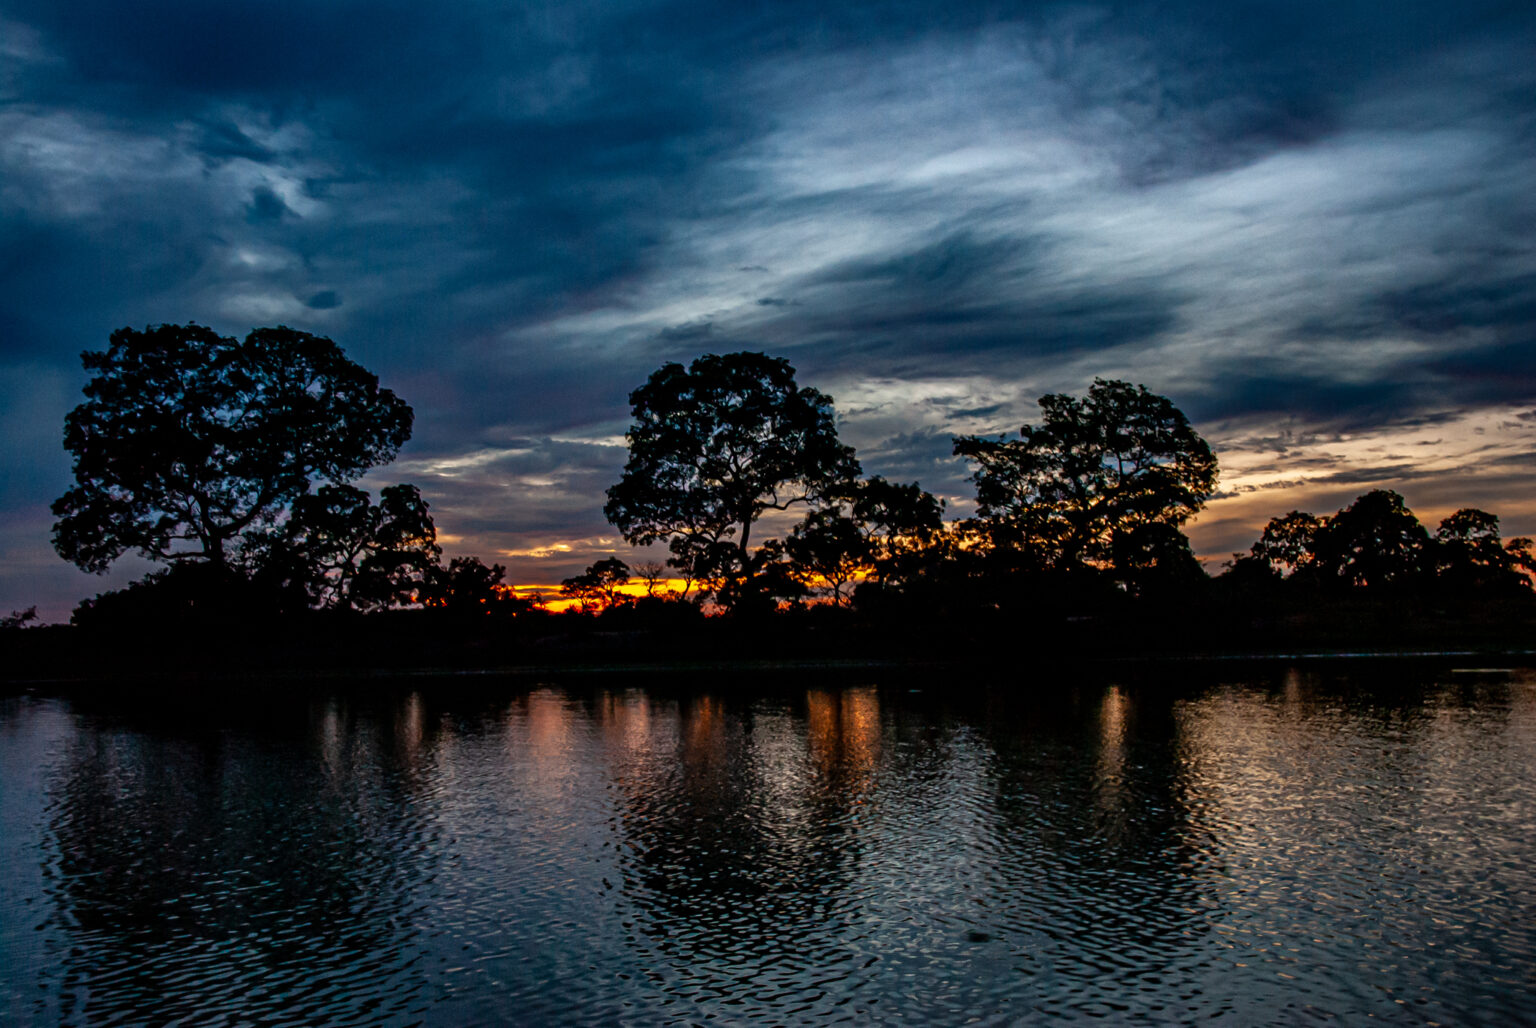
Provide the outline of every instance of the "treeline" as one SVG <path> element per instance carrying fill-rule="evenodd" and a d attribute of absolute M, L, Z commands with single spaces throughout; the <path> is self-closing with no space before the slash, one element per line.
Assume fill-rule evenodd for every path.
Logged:
<path fill-rule="evenodd" d="M 1202 570 L 1182 529 L 1217 487 L 1216 456 L 1170 400 L 1125 382 L 1096 380 L 1084 396 L 1044 395 L 1040 420 L 1008 438 L 958 437 L 953 451 L 971 464 L 977 513 L 946 522 L 943 503 L 917 484 L 865 476 L 853 450 L 838 440 L 831 397 L 797 384 L 787 360 L 740 352 L 664 365 L 633 393 L 628 463 L 607 495 L 605 514 L 631 544 L 665 544 L 666 563 L 606 557 L 561 585 L 577 616 L 620 625 L 698 624 L 707 610 L 743 623 L 777 615 L 864 624 L 969 626 L 990 632 L 1025 619 L 1032 626 L 1173 625 L 1171 613 L 1232 625 L 1245 618 L 1388 598 L 1529 605 L 1535 564 L 1529 539 L 1502 540 L 1496 516 L 1468 508 L 1451 515 L 1431 534 L 1394 493 L 1374 490 L 1333 515 L 1285 514 L 1213 579 Z M 88 599 L 75 613 L 76 624 L 99 627 L 411 610 L 457 619 L 548 617 L 507 585 L 505 567 L 468 556 L 443 562 L 428 504 L 415 486 L 400 483 L 373 496 L 349 482 L 393 457 L 411 434 L 411 409 L 329 340 L 284 328 L 257 329 L 240 342 L 190 324 L 115 332 L 108 351 L 84 354 L 87 399 L 66 420 L 65 445 L 74 455 L 75 486 L 56 502 L 55 547 L 79 567 L 98 572 L 129 551 L 166 565 L 134 586 Z M 762 520 L 788 529 L 763 539 Z"/>

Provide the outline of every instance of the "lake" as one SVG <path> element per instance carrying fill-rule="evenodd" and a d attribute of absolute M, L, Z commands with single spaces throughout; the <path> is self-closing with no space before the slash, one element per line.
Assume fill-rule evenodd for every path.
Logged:
<path fill-rule="evenodd" d="M 631 681 L 611 676 L 550 683 L 429 678 L 303 690 L 228 683 L 149 701 L 99 692 L 0 698 L 0 1022 L 15 1024 L 635 1024 L 1174 1022 L 1501 1025 L 1536 1022 L 1536 673 L 1359 663 L 1317 669 L 1229 667 L 1120 675 L 1028 670 L 985 682 L 873 672 Z"/>

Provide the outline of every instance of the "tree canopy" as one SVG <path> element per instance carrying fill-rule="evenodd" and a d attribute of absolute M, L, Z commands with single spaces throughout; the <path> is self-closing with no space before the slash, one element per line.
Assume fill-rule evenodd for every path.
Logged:
<path fill-rule="evenodd" d="M 1373 490 L 1360 496 L 1348 507 L 1338 512 L 1320 526 L 1312 546 L 1311 571 L 1323 580 L 1353 586 L 1379 586 L 1408 583 L 1428 571 L 1431 542 L 1428 533 L 1406 505 L 1402 496 L 1390 490 Z"/>
<path fill-rule="evenodd" d="M 54 503 L 54 544 L 60 555 L 85 570 L 100 573 L 126 551 L 164 562 L 200 561 L 224 567 L 247 532 L 266 528 L 316 481 L 344 483 L 393 458 L 411 434 L 412 409 L 328 339 L 284 327 L 255 329 L 240 341 L 195 324 L 116 330 L 106 351 L 83 353 L 81 362 L 92 376 L 84 389 L 87 399 L 67 415 L 64 443 L 73 456 L 75 485 Z"/>
<path fill-rule="evenodd" d="M 847 491 L 860 470 L 852 449 L 838 442 L 831 398 L 814 389 L 797 387 L 790 362 L 757 352 L 701 356 L 687 368 L 674 362 L 664 365 L 630 396 L 635 421 L 627 434 L 630 455 L 620 481 L 607 491 L 606 516 L 633 545 L 668 539 L 672 564 L 694 579 L 713 582 L 720 599 L 728 603 L 735 584 L 759 571 L 751 545 L 752 527 L 765 512 L 805 505 L 814 508 Z"/>
<path fill-rule="evenodd" d="M 366 491 L 350 485 L 328 485 L 297 498 L 283 529 L 248 546 L 247 562 L 255 574 L 286 579 L 286 584 L 303 590 L 309 603 L 315 607 L 370 610 L 415 601 L 441 554 L 428 506 L 415 485 L 399 484 L 382 489 L 376 505 Z"/>
<path fill-rule="evenodd" d="M 1432 537 L 1397 492 L 1373 489 L 1332 515 L 1318 516 L 1296 510 L 1271 520 L 1248 553 L 1232 564 L 1233 571 L 1252 577 L 1257 568 L 1276 582 L 1284 579 L 1308 590 L 1319 587 L 1349 591 L 1389 591 L 1398 594 L 1415 587 L 1430 588 L 1443 595 L 1528 596 L 1532 584 L 1528 573 L 1536 569 L 1529 538 L 1501 539 L 1499 517 L 1475 508 L 1462 508 L 1443 519 Z"/>
<path fill-rule="evenodd" d="M 577 600 L 585 611 L 610 608 L 623 600 L 622 588 L 630 581 L 631 569 L 621 558 L 609 557 L 593 563 L 582 574 L 562 580 L 560 591 L 562 595 Z"/>
<path fill-rule="evenodd" d="M 1022 427 L 1019 439 L 956 438 L 953 452 L 974 462 L 979 518 L 997 543 L 1032 551 L 1041 566 L 1064 568 L 1114 565 L 1117 537 L 1154 523 L 1177 527 L 1201 509 L 1215 488 L 1218 464 L 1210 448 L 1170 400 L 1127 382 L 1096 379 L 1084 398 L 1052 393 L 1040 398 L 1042 422 Z"/>

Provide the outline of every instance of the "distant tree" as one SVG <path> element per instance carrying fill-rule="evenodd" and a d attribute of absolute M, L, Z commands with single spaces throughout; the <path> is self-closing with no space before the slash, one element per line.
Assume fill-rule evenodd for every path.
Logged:
<path fill-rule="evenodd" d="M 851 587 L 857 580 L 871 580 L 884 586 L 896 586 L 919 572 L 923 564 L 938 557 L 937 543 L 943 536 L 942 503 L 915 483 L 903 486 L 877 476 L 858 482 L 847 495 L 836 499 L 836 504 L 811 511 L 783 542 L 798 579 L 808 585 L 828 588 L 835 603 L 842 605 L 851 600 Z"/>
<path fill-rule="evenodd" d="M 1463 508 L 1442 520 L 1434 536 L 1435 571 L 1442 585 L 1462 591 L 1506 591 L 1528 588 L 1531 583 L 1521 558 L 1529 558 L 1529 540 L 1513 539 L 1507 548 L 1501 538 L 1498 516 L 1473 508 Z"/>
<path fill-rule="evenodd" d="M 83 569 L 100 573 L 127 550 L 161 562 L 197 561 L 225 567 L 244 533 L 268 526 L 315 481 L 342 483 L 392 459 L 411 434 L 412 410 L 330 340 L 283 327 L 255 329 L 240 342 L 191 323 L 113 332 L 106 352 L 86 352 L 81 360 L 92 377 L 84 389 L 87 399 L 66 417 L 64 446 L 73 454 L 75 485 L 54 503 L 54 544 L 60 555 Z"/>
<path fill-rule="evenodd" d="M 13 610 L 8 616 L 0 617 L 0 631 L 14 630 L 26 627 L 29 623 L 36 622 L 38 618 L 36 606 L 35 605 L 21 611 Z"/>
<path fill-rule="evenodd" d="M 652 560 L 637 562 L 633 567 L 634 574 L 645 583 L 646 597 L 655 597 L 657 592 L 661 588 L 667 577 L 667 568 L 664 563 Z"/>
<path fill-rule="evenodd" d="M 248 542 L 246 549 L 254 574 L 276 574 L 304 591 L 314 607 L 367 610 L 413 602 L 440 556 L 433 520 L 417 487 L 406 483 L 383 488 L 377 505 L 366 491 L 347 484 L 326 486 L 296 499 L 290 516 L 279 532 L 270 532 Z"/>
<path fill-rule="evenodd" d="M 1251 556 L 1282 575 L 1304 572 L 1313 565 L 1318 536 L 1327 524 L 1327 520 L 1296 509 L 1284 515 L 1274 518 L 1267 524 L 1259 540 L 1254 543 L 1250 551 Z"/>
<path fill-rule="evenodd" d="M 1187 537 L 1170 523 L 1153 521 L 1143 523 L 1115 537 L 1114 563 L 1130 593 L 1140 596 L 1169 596 L 1197 589 L 1206 583 L 1207 576 L 1192 551 Z"/>
<path fill-rule="evenodd" d="M 954 452 L 975 462 L 979 519 L 997 542 L 1037 552 L 1043 565 L 1063 569 L 1112 566 L 1115 538 L 1154 522 L 1176 528 L 1201 509 L 1215 488 L 1218 464 L 1210 448 L 1170 400 L 1127 382 L 1096 379 L 1083 399 L 1054 393 L 1041 397 L 1042 422 L 1024 426 L 1017 440 L 956 437 Z"/>
<path fill-rule="evenodd" d="M 924 490 L 915 482 L 908 484 L 892 483 L 879 476 L 874 476 L 860 483 L 853 497 L 851 515 L 867 539 L 872 579 L 888 586 L 903 585 L 934 562 L 948 557 L 943 520 L 943 502 Z"/>
<path fill-rule="evenodd" d="M 1430 540 L 1427 532 L 1396 491 L 1374 490 L 1359 497 L 1349 506 L 1330 518 L 1317 534 L 1314 546 L 1313 570 L 1322 581 L 1356 587 L 1378 587 L 1407 584 L 1421 579 L 1430 568 Z"/>
<path fill-rule="evenodd" d="M 751 546 L 752 528 L 764 513 L 804 505 L 814 509 L 845 493 L 860 470 L 852 449 L 838 442 L 831 398 L 813 389 L 797 387 L 789 361 L 757 353 L 700 356 L 687 368 L 673 362 L 661 367 L 630 398 L 635 420 L 627 435 L 630 456 L 620 481 L 608 490 L 605 515 L 633 545 L 667 539 L 672 563 L 690 578 L 708 583 L 725 605 L 766 562 Z"/>
<path fill-rule="evenodd" d="M 561 595 L 580 601 L 583 611 L 610 608 L 624 601 L 622 588 L 630 580 L 630 568 L 624 561 L 616 557 L 608 557 L 593 563 L 580 575 L 562 580 Z"/>
<path fill-rule="evenodd" d="M 735 614 L 764 615 L 787 605 L 796 606 L 810 594 L 810 590 L 787 557 L 784 543 L 776 539 L 765 542 L 754 556 L 753 572 L 748 576 L 728 581 L 717 599 Z"/>
<path fill-rule="evenodd" d="M 1269 561 L 1251 553 L 1233 553 L 1233 560 L 1223 563 L 1223 571 L 1215 578 L 1225 593 L 1236 596 L 1263 595 L 1272 594 L 1282 580 L 1281 574 Z"/>
<path fill-rule="evenodd" d="M 1526 585 L 1533 585 L 1532 579 L 1536 574 L 1536 550 L 1530 537 L 1515 537 L 1506 542 L 1505 549 L 1509 557 L 1512 569 L 1526 577 Z"/>
<path fill-rule="evenodd" d="M 869 566 L 873 553 L 869 540 L 856 522 L 839 508 L 826 508 L 813 511 L 791 531 L 784 541 L 784 548 L 792 563 L 792 576 L 806 586 L 824 585 L 830 591 L 832 600 L 837 605 L 846 605 L 852 598 L 843 591 Z"/>
<path fill-rule="evenodd" d="M 420 597 L 424 606 L 442 609 L 461 615 L 490 613 L 498 609 L 516 606 L 510 599 L 510 587 L 504 584 L 506 568 L 498 564 L 487 565 L 477 557 L 455 557 L 447 566 L 435 565 L 428 569 Z"/>

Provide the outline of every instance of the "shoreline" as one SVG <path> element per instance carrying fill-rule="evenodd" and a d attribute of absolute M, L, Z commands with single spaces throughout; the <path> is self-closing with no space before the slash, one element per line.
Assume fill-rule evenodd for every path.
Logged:
<path fill-rule="evenodd" d="M 1003 661 L 986 658 L 817 657 L 551 661 L 488 664 L 481 666 L 427 665 L 380 667 L 282 663 L 239 669 L 177 664 L 154 670 L 140 665 L 115 671 L 78 669 L 52 674 L 0 673 L 0 695 L 109 688 L 131 690 L 172 691 L 212 684 L 263 684 L 277 689 L 319 684 L 407 683 L 416 680 L 433 680 L 460 684 L 514 682 L 535 686 L 545 680 L 632 677 L 647 686 L 660 676 L 691 685 L 698 676 L 737 674 L 758 685 L 762 677 L 796 672 L 819 678 L 845 673 L 868 673 L 903 677 L 914 674 L 967 673 L 990 677 L 1003 669 Z M 1509 675 L 1536 667 L 1536 649 L 1511 647 L 1441 649 L 1354 649 L 1218 652 L 1153 652 L 1108 654 L 1096 656 L 1037 655 L 1030 664 L 1031 671 L 1050 672 L 1078 669 L 1097 676 L 1130 669 L 1156 671 L 1190 667 L 1205 668 L 1289 665 L 1452 664 L 1440 673 L 1471 676 Z"/>

